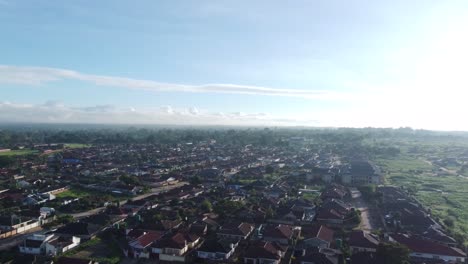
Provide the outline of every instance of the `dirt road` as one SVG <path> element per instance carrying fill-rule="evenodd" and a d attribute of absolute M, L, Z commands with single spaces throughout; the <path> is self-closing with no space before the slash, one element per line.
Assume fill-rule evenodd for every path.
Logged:
<path fill-rule="evenodd" d="M 355 188 L 350 188 L 351 193 L 353 200 L 352 202 L 355 208 L 361 212 L 361 222 L 358 228 L 363 230 L 368 231 L 374 230 L 382 227 L 381 220 L 380 222 L 380 217 L 376 208 L 369 207 L 368 203 L 362 198 L 362 194 Z"/>

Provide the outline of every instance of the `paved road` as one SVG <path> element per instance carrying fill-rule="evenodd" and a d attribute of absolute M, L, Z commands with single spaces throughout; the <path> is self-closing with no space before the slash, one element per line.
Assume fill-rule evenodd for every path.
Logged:
<path fill-rule="evenodd" d="M 28 236 L 33 234 L 37 234 L 42 232 L 42 228 L 40 227 L 36 227 L 18 235 L 0 240 L 0 250 L 5 250 L 9 249 L 18 245 Z"/>
<path fill-rule="evenodd" d="M 150 196 L 159 194 L 185 185 L 189 183 L 186 182 L 179 182 L 179 183 L 172 185 L 162 187 L 154 188 L 152 189 L 150 193 L 143 194 L 135 197 L 130 200 L 135 201 L 143 199 L 144 199 Z M 93 215 L 98 214 L 103 211 L 104 211 L 106 207 L 100 207 L 84 212 L 77 213 L 73 214 L 69 214 L 71 215 L 76 219 L 84 218 Z M 127 201 L 128 200 L 124 200 L 120 202 L 120 205 L 124 205 Z"/>
<path fill-rule="evenodd" d="M 43 230 L 41 227 L 37 227 L 27 231 L 27 232 L 16 235 L 12 237 L 0 240 L 0 250 L 4 250 L 9 249 L 18 245 L 29 235 L 35 234 L 43 232 Z M 153 195 L 168 191 L 188 184 L 185 182 L 181 182 L 176 184 L 159 188 L 155 188 L 149 193 L 137 196 L 132 199 L 134 201 L 143 199 Z M 78 219 L 97 214 L 105 210 L 105 207 L 100 207 L 88 211 L 74 214 L 70 214 L 75 218 Z M 120 202 L 121 205 L 125 204 L 128 201 L 126 200 Z"/>

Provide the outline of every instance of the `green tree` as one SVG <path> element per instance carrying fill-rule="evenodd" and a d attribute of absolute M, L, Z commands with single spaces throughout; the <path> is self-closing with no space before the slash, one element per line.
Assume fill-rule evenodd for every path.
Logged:
<path fill-rule="evenodd" d="M 135 176 L 123 175 L 119 177 L 119 180 L 127 185 L 139 185 L 141 184 L 139 179 Z"/>
<path fill-rule="evenodd" d="M 266 174 L 273 174 L 275 170 L 274 169 L 272 166 L 269 165 L 265 167 L 265 170 Z"/>
<path fill-rule="evenodd" d="M 0 156 L 0 168 L 5 167 L 11 166 L 14 163 L 15 159 L 11 156 Z"/>
<path fill-rule="evenodd" d="M 204 212 L 205 211 L 211 212 L 213 208 L 213 207 L 210 201 L 208 200 L 204 200 L 201 204 L 201 208 Z"/>
<path fill-rule="evenodd" d="M 382 243 L 378 245 L 377 253 L 378 263 L 385 264 L 409 264 L 409 257 L 410 251 L 406 246 L 396 243 Z"/>
<path fill-rule="evenodd" d="M 191 183 L 189 184 L 196 185 L 201 184 L 201 180 L 200 177 L 196 176 L 192 177 L 191 177 L 189 181 Z"/>

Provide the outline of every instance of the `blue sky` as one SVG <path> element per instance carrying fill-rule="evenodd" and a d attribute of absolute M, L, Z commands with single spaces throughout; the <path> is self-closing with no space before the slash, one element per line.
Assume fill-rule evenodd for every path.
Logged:
<path fill-rule="evenodd" d="M 224 124 L 243 125 L 274 125 L 411 127 L 446 130 L 468 130 L 468 126 L 456 118 L 468 113 L 464 105 L 468 82 L 465 76 L 468 58 L 467 50 L 468 1 L 399 0 L 395 1 L 334 0 L 322 1 L 243 1 L 204 0 L 132 1 L 45 1 L 0 0 L 0 121 L 49 122 Z"/>

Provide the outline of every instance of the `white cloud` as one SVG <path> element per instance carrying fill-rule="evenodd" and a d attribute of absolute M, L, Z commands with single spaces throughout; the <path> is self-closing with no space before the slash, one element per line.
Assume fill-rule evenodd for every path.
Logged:
<path fill-rule="evenodd" d="M 88 107 L 71 107 L 55 101 L 37 105 L 29 104 L 18 104 L 7 102 L 0 102 L 0 122 L 23 122 L 46 123 L 81 123 L 104 124 L 155 124 L 178 125 L 256 125 L 279 126 L 314 125 L 313 122 L 306 121 L 292 118 L 288 119 L 267 115 L 263 113 L 252 113 L 240 115 L 236 113 L 214 113 L 206 111 L 193 107 L 178 109 L 168 106 L 158 107 L 150 109 L 121 108 L 109 105 L 100 105 Z"/>
<path fill-rule="evenodd" d="M 189 111 L 189 113 L 193 115 L 197 115 L 199 114 L 199 110 L 195 107 L 190 107 L 188 111 Z"/>
<path fill-rule="evenodd" d="M 38 67 L 22 67 L 6 65 L 0 65 L 0 83 L 8 83 L 26 85 L 40 85 L 52 82 L 66 80 L 76 80 L 85 82 L 100 86 L 121 87 L 125 88 L 151 91 L 158 92 L 180 92 L 203 93 L 249 94 L 254 95 L 283 96 L 307 98 L 311 99 L 340 100 L 356 98 L 352 93 L 339 93 L 330 91 L 313 89 L 311 90 L 287 89 L 278 89 L 274 88 L 244 85 L 226 84 L 183 85 L 185 84 L 163 83 L 150 80 L 143 80 L 120 77 L 86 74 L 71 70 L 54 68 Z"/>

